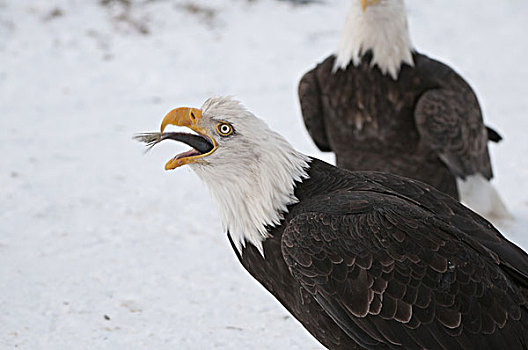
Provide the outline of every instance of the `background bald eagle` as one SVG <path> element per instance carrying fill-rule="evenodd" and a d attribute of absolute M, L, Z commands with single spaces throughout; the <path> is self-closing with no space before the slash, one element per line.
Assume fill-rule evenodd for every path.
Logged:
<path fill-rule="evenodd" d="M 528 343 L 528 255 L 507 240 L 488 222 L 450 197 L 423 183 L 394 175 L 376 172 L 349 172 L 296 152 L 288 142 L 235 100 L 221 97 L 208 99 L 200 109 L 177 108 L 166 115 L 161 126 L 161 134 L 141 135 L 140 139 L 153 145 L 166 138 L 186 142 L 192 149 L 177 155 L 167 162 L 165 169 L 170 170 L 188 164 L 209 187 L 230 241 L 242 265 L 292 313 L 314 337 L 329 349 L 468 348 L 497 349 L 524 349 Z M 196 133 L 163 132 L 169 124 L 188 127 Z"/>
<path fill-rule="evenodd" d="M 458 199 L 460 193 L 464 202 L 485 216 L 504 218 L 510 216 L 498 195 L 488 182 L 493 176 L 487 145 L 488 140 L 498 142 L 501 138 L 496 132 L 484 125 L 478 100 L 468 83 L 449 67 L 414 50 L 409 37 L 405 9 L 403 0 L 353 0 L 344 27 L 337 55 L 331 55 L 302 77 L 299 86 L 299 97 L 306 127 L 319 150 L 335 152 L 337 166 L 351 170 L 377 170 L 390 172 L 423 181 Z"/>

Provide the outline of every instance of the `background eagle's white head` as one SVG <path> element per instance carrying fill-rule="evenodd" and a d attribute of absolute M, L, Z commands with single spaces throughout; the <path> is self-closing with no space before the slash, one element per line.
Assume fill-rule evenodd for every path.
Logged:
<path fill-rule="evenodd" d="M 169 170 L 188 164 L 207 185 L 215 202 L 221 219 L 225 229 L 229 231 L 239 251 L 246 241 L 256 246 L 262 253 L 262 242 L 267 236 L 267 228 L 279 224 L 289 205 L 297 201 L 294 192 L 295 183 L 307 177 L 308 157 L 298 152 L 280 135 L 269 128 L 266 123 L 249 111 L 239 102 L 229 97 L 214 97 L 207 99 L 200 109 L 182 107 L 169 112 L 163 120 L 161 128 L 162 136 L 166 126 L 170 124 L 187 127 L 195 131 L 196 135 L 173 133 L 175 137 L 166 137 L 182 141 L 192 146 L 192 150 L 177 155 L 166 164 L 165 168 Z"/>
<path fill-rule="evenodd" d="M 373 57 L 370 65 L 377 66 L 384 74 L 388 74 L 396 80 L 402 63 L 413 65 L 412 51 L 413 47 L 409 35 L 405 5 L 403 0 L 353 0 L 342 32 L 334 68 L 335 69 L 345 69 L 351 61 L 355 66 L 359 64 L 364 54 L 371 50 Z"/>

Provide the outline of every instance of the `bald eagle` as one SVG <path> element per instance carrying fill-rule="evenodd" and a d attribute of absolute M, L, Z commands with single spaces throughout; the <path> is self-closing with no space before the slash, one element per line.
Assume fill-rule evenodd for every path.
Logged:
<path fill-rule="evenodd" d="M 478 100 L 469 84 L 451 68 L 414 50 L 409 37 L 404 0 L 353 0 L 344 28 L 337 55 L 331 55 L 302 77 L 298 90 L 302 112 L 307 130 L 320 150 L 335 152 L 337 166 L 350 170 L 376 170 L 389 172 L 420 180 L 457 199 L 460 193 L 467 204 L 485 216 L 504 218 L 509 215 L 498 194 L 488 182 L 493 176 L 487 145 L 488 140 L 498 142 L 502 138 L 498 133 L 484 125 Z"/>
<path fill-rule="evenodd" d="M 140 139 L 153 145 L 166 138 L 187 143 L 193 149 L 177 155 L 165 164 L 166 171 L 188 164 L 208 186 L 234 251 L 243 266 L 327 349 L 454 349 L 469 348 L 492 349 L 526 349 L 528 342 L 528 255 L 503 237 L 490 223 L 450 197 L 421 182 L 382 172 L 349 172 L 298 152 L 287 141 L 231 97 L 209 98 L 200 109 L 183 107 L 172 110 L 162 120 L 161 133 L 140 135 Z M 171 124 L 190 128 L 195 134 L 163 131 Z"/>

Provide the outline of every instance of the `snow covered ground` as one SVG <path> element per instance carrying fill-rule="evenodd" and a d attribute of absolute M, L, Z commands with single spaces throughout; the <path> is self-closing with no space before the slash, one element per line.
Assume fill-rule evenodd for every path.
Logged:
<path fill-rule="evenodd" d="M 228 243 L 206 189 L 188 167 L 165 173 L 162 165 L 182 147 L 172 143 L 162 144 L 145 156 L 143 146 L 130 139 L 134 133 L 157 129 L 166 111 L 182 105 L 199 106 L 208 96 L 232 94 L 291 141 L 300 151 L 332 161 L 332 156 L 319 154 L 303 128 L 295 89 L 302 74 L 335 49 L 349 1 L 329 1 L 304 6 L 273 0 L 244 0 L 134 1 L 127 7 L 115 2 L 103 6 L 99 0 L 0 0 L 0 233 L 0 349 L 269 349 L 318 349 L 322 347 L 240 266 Z M 486 122 L 502 133 L 506 140 L 491 147 L 496 177 L 495 183 L 516 219 L 500 226 L 504 235 L 528 249 L 528 84 L 528 39 L 528 3 L 523 0 L 408 0 L 411 33 L 417 49 L 455 67 L 475 87 L 484 109 Z"/>

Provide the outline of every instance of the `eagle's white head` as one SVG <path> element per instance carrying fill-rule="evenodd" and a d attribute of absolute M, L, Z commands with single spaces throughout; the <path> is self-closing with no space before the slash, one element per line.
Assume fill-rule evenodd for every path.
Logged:
<path fill-rule="evenodd" d="M 170 170 L 188 164 L 207 185 L 216 204 L 224 228 L 229 231 L 238 250 L 248 242 L 256 246 L 262 252 L 262 243 L 267 237 L 267 229 L 279 224 L 289 205 L 297 202 L 294 192 L 295 183 L 307 178 L 308 157 L 298 152 L 280 135 L 269 128 L 264 122 L 249 111 L 239 102 L 229 97 L 215 97 L 207 99 L 200 109 L 183 107 L 175 109 L 168 113 L 162 121 L 161 130 L 162 136 L 184 142 L 193 147 L 191 150 L 177 155 L 166 164 L 165 169 Z M 162 133 L 169 124 L 188 127 L 197 134 Z"/>
<path fill-rule="evenodd" d="M 373 56 L 371 66 L 377 65 L 382 72 L 389 75 L 396 80 L 402 64 L 414 65 L 412 55 L 413 47 L 409 36 L 405 5 L 403 0 L 353 0 L 342 32 L 334 70 L 345 69 L 351 61 L 355 65 L 360 64 L 362 56 L 370 50 Z"/>

